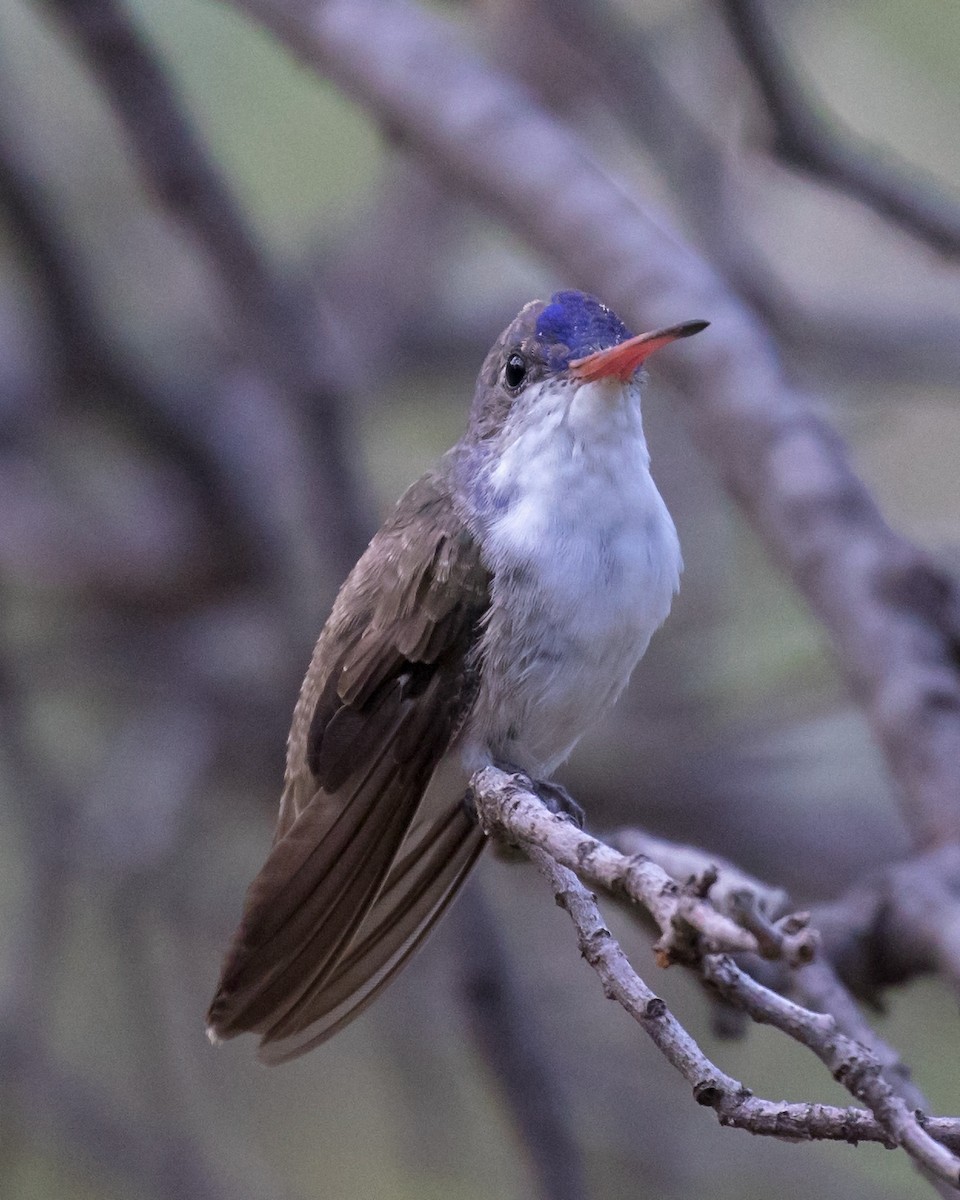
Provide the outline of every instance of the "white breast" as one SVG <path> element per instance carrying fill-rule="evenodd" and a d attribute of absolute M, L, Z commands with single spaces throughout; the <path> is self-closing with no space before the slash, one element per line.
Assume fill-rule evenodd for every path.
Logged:
<path fill-rule="evenodd" d="M 490 615 L 484 637 L 481 691 L 467 728 L 464 748 L 469 769 L 491 759 L 547 775 L 567 756 L 581 733 L 617 699 L 653 633 L 668 613 L 682 566 L 675 527 L 650 475 L 636 388 L 607 381 L 558 389 L 540 398 L 536 420 L 510 444 L 490 476 L 492 492 L 503 500 L 497 516 L 489 523 L 484 541 L 485 555 L 494 575 Z"/>

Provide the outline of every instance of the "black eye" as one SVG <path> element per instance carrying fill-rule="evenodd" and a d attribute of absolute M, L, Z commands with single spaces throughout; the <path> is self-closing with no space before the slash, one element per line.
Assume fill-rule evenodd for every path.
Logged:
<path fill-rule="evenodd" d="M 504 372 L 504 382 L 509 389 L 514 390 L 520 387 L 527 373 L 527 363 L 522 355 L 515 352 L 510 355 L 507 361 Z"/>

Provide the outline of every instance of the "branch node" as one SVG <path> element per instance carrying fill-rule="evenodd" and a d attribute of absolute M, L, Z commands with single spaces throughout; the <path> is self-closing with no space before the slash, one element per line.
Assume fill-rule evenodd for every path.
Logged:
<path fill-rule="evenodd" d="M 696 1083 L 693 1089 L 693 1094 L 697 1103 L 705 1107 L 715 1107 L 720 1103 L 725 1093 L 716 1079 L 707 1078 Z"/>
<path fill-rule="evenodd" d="M 667 1007 L 665 1001 L 659 997 L 654 997 L 647 1001 L 643 1011 L 643 1015 L 646 1019 L 653 1020 L 658 1020 L 664 1017 L 667 1011 Z"/>

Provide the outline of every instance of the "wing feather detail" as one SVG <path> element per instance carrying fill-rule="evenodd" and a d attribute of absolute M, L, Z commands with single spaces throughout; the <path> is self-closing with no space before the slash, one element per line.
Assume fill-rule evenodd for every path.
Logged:
<path fill-rule="evenodd" d="M 425 791 L 468 712 L 477 684 L 476 648 L 489 597 L 489 577 L 472 536 L 452 508 L 443 474 L 428 474 L 405 494 L 345 583 L 318 642 L 294 715 L 281 808 L 271 854 L 247 893 L 243 917 L 229 949 L 208 1019 L 212 1032 L 223 1039 L 248 1030 L 262 1035 L 262 1057 L 276 1062 L 309 1049 L 363 1009 L 407 959 L 450 901 L 482 847 L 483 837 L 460 807 L 460 793 L 448 797 L 440 810 L 416 820 Z"/>

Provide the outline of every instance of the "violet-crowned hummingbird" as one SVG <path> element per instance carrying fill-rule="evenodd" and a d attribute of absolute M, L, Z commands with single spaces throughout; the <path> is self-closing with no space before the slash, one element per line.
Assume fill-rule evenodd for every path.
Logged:
<path fill-rule="evenodd" d="M 272 1063 L 296 1056 L 330 1036 L 371 1002 L 416 949 L 462 884 L 485 841 L 463 798 L 469 774 L 491 763 L 544 780 L 564 761 L 583 732 L 614 703 L 671 605 L 683 566 L 675 526 L 652 479 L 641 419 L 638 370 L 652 352 L 707 325 L 696 320 L 632 338 L 616 314 L 591 296 L 569 290 L 527 305 L 494 344 L 480 372 L 466 435 L 404 494 L 344 583 L 316 646 L 293 716 L 278 824 L 269 857 L 252 885 L 207 1018 L 213 1041 L 251 1030 L 261 1036 L 260 1057 Z M 542 794 L 555 803 L 563 790 L 544 782 Z"/>

